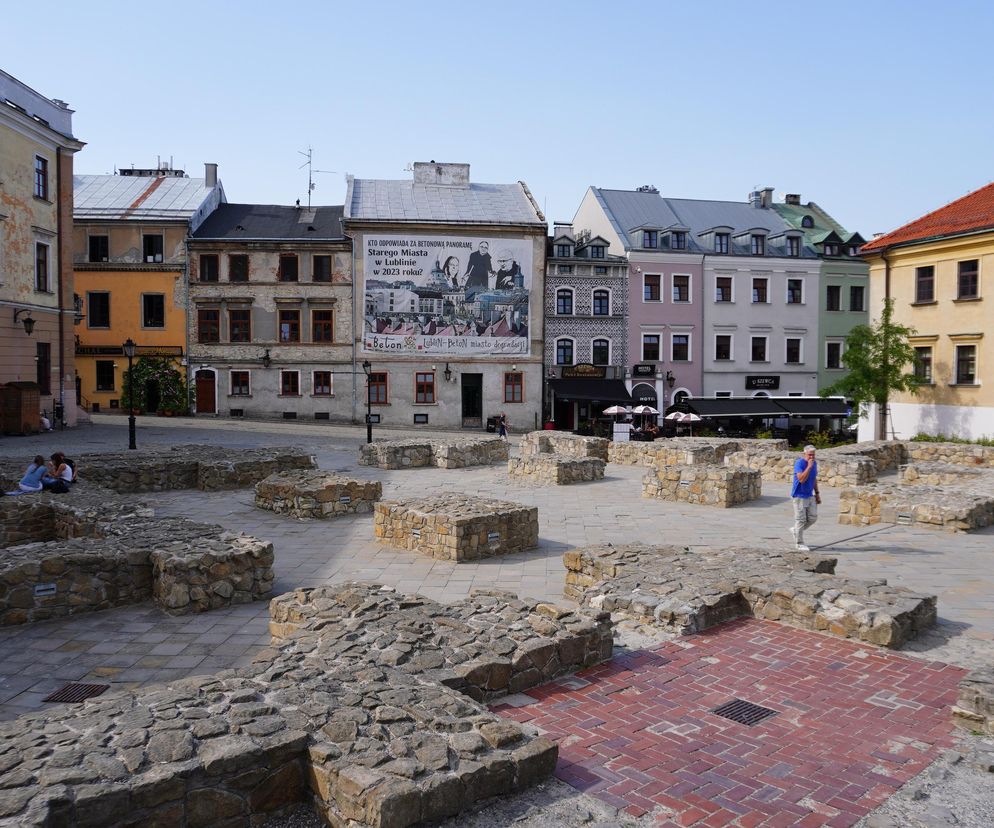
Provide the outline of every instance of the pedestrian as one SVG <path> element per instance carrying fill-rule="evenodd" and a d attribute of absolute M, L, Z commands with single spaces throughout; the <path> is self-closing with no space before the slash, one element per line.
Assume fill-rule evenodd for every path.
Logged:
<path fill-rule="evenodd" d="M 507 431 L 508 423 L 506 413 L 502 412 L 498 418 L 498 436 L 506 442 L 508 440 Z"/>
<path fill-rule="evenodd" d="M 790 529 L 797 551 L 806 552 L 811 550 L 804 542 L 804 531 L 812 526 L 817 521 L 817 506 L 821 501 L 817 478 L 816 447 L 809 444 L 804 447 L 803 456 L 795 461 L 792 482 L 791 496 L 793 505 L 794 524 Z"/>

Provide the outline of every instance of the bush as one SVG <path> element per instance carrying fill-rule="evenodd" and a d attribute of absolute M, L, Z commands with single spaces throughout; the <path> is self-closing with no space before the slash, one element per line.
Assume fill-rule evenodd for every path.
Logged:
<path fill-rule="evenodd" d="M 989 446 L 994 446 L 994 438 L 980 437 L 972 440 L 953 436 L 949 436 L 939 433 L 935 434 L 919 433 L 910 439 L 914 442 L 923 442 L 950 443 Z"/>

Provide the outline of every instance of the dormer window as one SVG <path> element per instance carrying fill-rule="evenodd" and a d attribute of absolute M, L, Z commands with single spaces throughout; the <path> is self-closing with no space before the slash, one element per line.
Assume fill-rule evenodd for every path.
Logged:
<path fill-rule="evenodd" d="M 730 233 L 716 233 L 714 237 L 714 252 L 720 254 L 726 254 L 729 252 L 730 244 Z"/>
<path fill-rule="evenodd" d="M 760 256 L 765 255 L 766 249 L 766 240 L 764 235 L 758 234 L 752 234 L 750 238 L 751 240 L 750 244 L 751 244 L 750 250 L 752 255 Z"/>
<path fill-rule="evenodd" d="M 642 248 L 655 249 L 658 247 L 658 231 L 652 230 L 644 230 L 642 234 Z"/>
<path fill-rule="evenodd" d="M 685 231 L 671 231 L 670 236 L 670 245 L 671 249 L 678 250 L 686 249 L 687 244 L 686 239 L 687 235 Z"/>
<path fill-rule="evenodd" d="M 572 245 L 568 244 L 558 244 L 555 246 L 556 252 L 556 258 L 567 258 L 571 256 L 572 252 Z"/>
<path fill-rule="evenodd" d="M 823 254 L 826 256 L 839 256 L 839 244 L 832 242 L 826 242 L 823 247 Z"/>
<path fill-rule="evenodd" d="M 602 245 L 591 245 L 589 249 L 590 257 L 593 258 L 601 259 L 605 258 L 605 247 Z"/>
<path fill-rule="evenodd" d="M 859 253 L 859 245 L 848 245 L 848 255 L 851 257 L 857 256 Z"/>
<path fill-rule="evenodd" d="M 793 257 L 800 257 L 800 238 L 791 236 L 786 237 L 786 251 L 788 256 Z"/>
<path fill-rule="evenodd" d="M 814 226 L 814 221 L 810 215 L 804 215 L 801 221 L 801 227 L 807 229 L 812 229 Z"/>

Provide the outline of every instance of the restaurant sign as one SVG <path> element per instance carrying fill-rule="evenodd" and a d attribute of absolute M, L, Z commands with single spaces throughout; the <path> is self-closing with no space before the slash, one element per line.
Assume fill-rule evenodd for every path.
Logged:
<path fill-rule="evenodd" d="M 747 390 L 778 390 L 780 386 L 780 379 L 779 375 L 746 375 L 745 386 Z"/>
<path fill-rule="evenodd" d="M 655 376 L 655 366 L 651 364 L 635 364 L 632 369 L 632 375 L 638 377 Z"/>
<path fill-rule="evenodd" d="M 598 366 L 588 363 L 582 363 L 570 366 L 564 366 L 561 370 L 561 378 L 595 378 L 602 379 L 606 378 L 606 366 Z"/>

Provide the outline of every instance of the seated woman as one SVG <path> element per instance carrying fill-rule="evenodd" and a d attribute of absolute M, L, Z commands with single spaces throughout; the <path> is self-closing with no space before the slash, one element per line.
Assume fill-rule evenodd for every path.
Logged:
<path fill-rule="evenodd" d="M 43 457 L 39 455 L 35 457 L 33 462 L 28 466 L 24 476 L 18 484 L 19 490 L 26 493 L 39 492 L 43 490 L 42 480 L 48 470 Z"/>
<path fill-rule="evenodd" d="M 69 492 L 69 485 L 74 481 L 74 469 L 65 462 L 65 455 L 61 452 L 57 452 L 51 455 L 50 473 L 43 475 L 42 482 L 43 488 L 59 493 Z"/>

